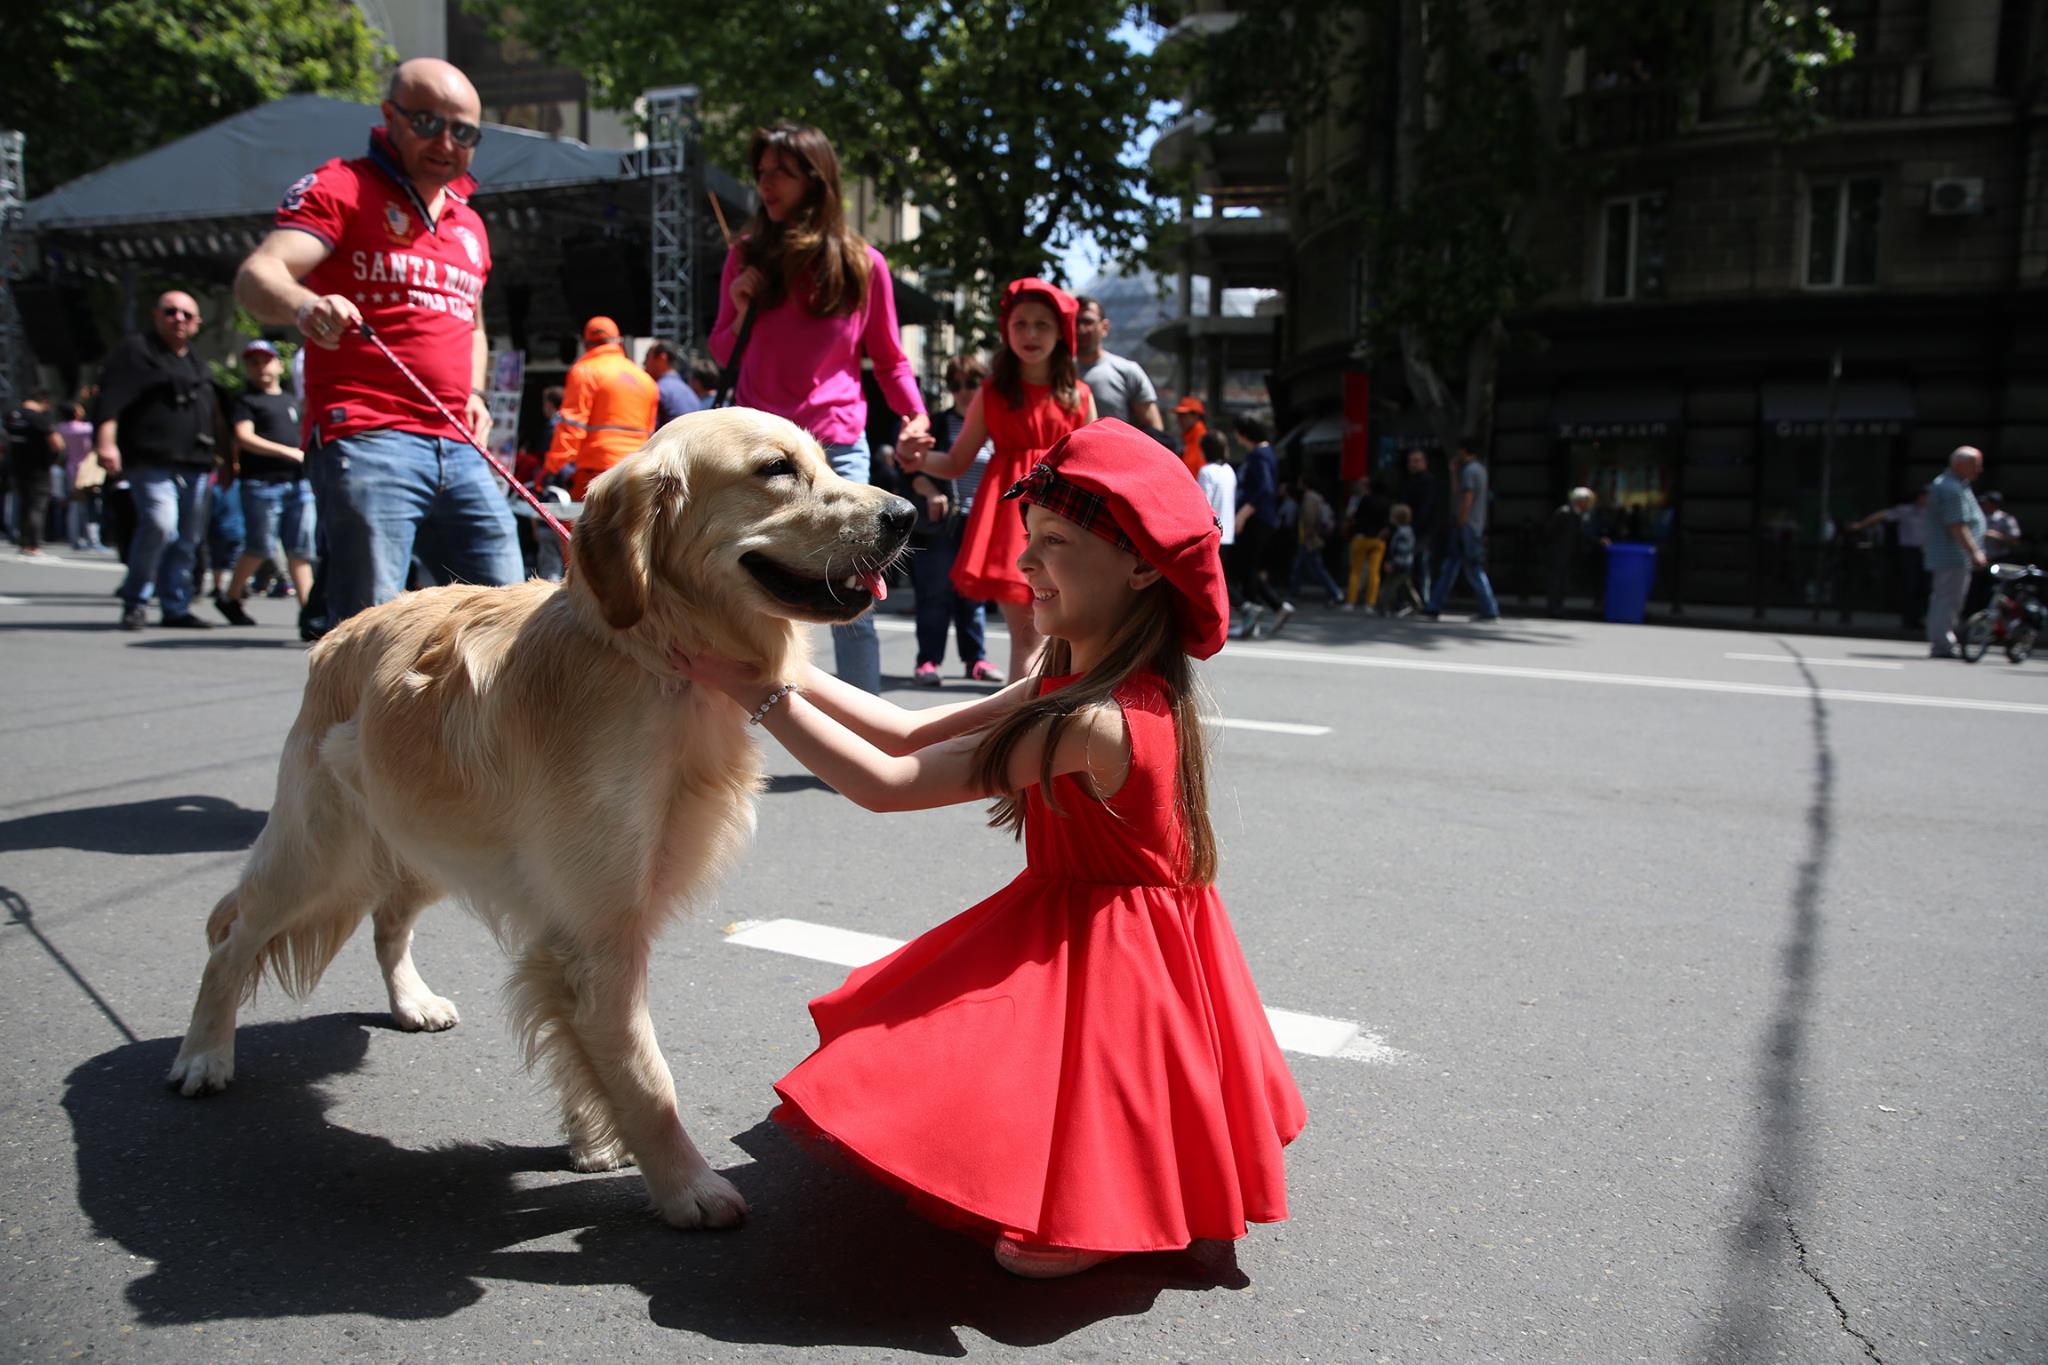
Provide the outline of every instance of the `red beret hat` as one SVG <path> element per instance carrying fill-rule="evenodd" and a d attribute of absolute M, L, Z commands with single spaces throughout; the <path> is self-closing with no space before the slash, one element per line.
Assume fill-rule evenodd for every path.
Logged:
<path fill-rule="evenodd" d="M 1071 354 L 1078 354 L 1077 332 L 1078 302 L 1073 296 L 1057 286 L 1034 276 L 1014 280 L 1006 287 L 999 303 L 999 327 L 1006 335 L 1009 318 L 1016 303 L 1026 298 L 1034 298 L 1052 308 L 1057 316 L 1063 337 Z"/>
<path fill-rule="evenodd" d="M 1117 419 L 1103 419 L 1072 432 L 1049 449 L 1037 466 L 1005 494 L 1073 521 L 1135 555 L 1159 572 L 1174 595 L 1184 651 L 1198 659 L 1208 659 L 1224 646 L 1229 618 L 1229 598 L 1221 562 L 1220 529 L 1208 500 L 1177 455 L 1134 427 Z"/>

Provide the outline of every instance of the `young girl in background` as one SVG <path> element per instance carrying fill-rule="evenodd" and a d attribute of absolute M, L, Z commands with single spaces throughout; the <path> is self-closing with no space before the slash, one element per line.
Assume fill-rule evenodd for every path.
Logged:
<path fill-rule="evenodd" d="M 1004 290 L 998 311 L 1002 344 L 995 357 L 991 375 L 969 404 L 961 431 L 948 452 L 920 456 L 899 451 L 898 464 L 908 472 L 924 470 L 951 479 L 969 468 L 984 443 L 994 442 L 984 481 L 990 488 L 1005 488 L 1025 473 L 1062 437 L 1094 419 L 1093 398 L 1075 367 L 1077 301 L 1062 289 L 1034 277 L 1012 281 Z M 995 498 L 978 499 L 963 529 L 951 579 L 961 596 L 998 603 L 1010 637 L 1008 678 L 1024 677 L 1042 641 L 1033 618 L 1030 594 L 1014 562 L 1023 542 L 1022 524 Z"/>
<path fill-rule="evenodd" d="M 1047 643 L 1036 674 L 979 701 L 908 712 L 808 669 L 800 678 L 759 678 L 747 664 L 706 654 L 674 657 L 684 676 L 725 692 L 815 774 L 870 810 L 912 810 L 997 797 L 992 822 L 1026 841 L 1028 867 L 1009 887 L 869 966 L 811 1005 L 820 1047 L 778 1084 L 778 1121 L 834 1143 L 864 1169 L 910 1195 L 918 1211 L 989 1241 L 1002 1268 L 1035 1279 L 1074 1274 L 1121 1253 L 1183 1248 L 1195 1239 L 1237 1239 L 1250 1223 L 1286 1217 L 1282 1147 L 1300 1132 L 1306 1116 L 1213 883 L 1217 855 L 1206 804 L 1206 760 L 1192 662 L 1221 648 L 1229 615 L 1215 521 L 1207 501 L 1170 452 L 1128 424 L 1107 420 L 1059 441 L 1007 495 L 984 502 L 1026 528 L 1016 565 Z"/>

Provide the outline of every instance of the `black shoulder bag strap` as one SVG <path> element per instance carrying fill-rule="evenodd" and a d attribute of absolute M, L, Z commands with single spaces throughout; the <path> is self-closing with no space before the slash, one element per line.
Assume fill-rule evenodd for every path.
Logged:
<path fill-rule="evenodd" d="M 747 315 L 742 325 L 727 363 L 720 373 L 718 388 L 710 405 L 713 408 L 724 408 L 732 405 L 741 363 L 760 309 L 757 303 L 750 305 Z"/>

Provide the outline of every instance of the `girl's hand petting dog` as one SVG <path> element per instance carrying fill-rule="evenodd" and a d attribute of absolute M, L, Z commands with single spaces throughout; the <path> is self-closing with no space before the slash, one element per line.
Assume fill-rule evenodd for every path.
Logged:
<path fill-rule="evenodd" d="M 679 645 L 672 643 L 669 653 L 671 663 L 679 677 L 691 683 L 701 683 L 716 690 L 749 710 L 756 706 L 776 685 L 761 677 L 753 666 L 706 649 L 686 654 Z"/>

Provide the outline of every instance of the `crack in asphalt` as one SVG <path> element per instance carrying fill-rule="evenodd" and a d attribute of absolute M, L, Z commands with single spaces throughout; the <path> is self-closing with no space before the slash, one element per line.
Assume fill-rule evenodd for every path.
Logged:
<path fill-rule="evenodd" d="M 1800 1270 L 1822 1290 L 1831 1304 L 1844 1332 L 1856 1339 L 1868 1359 L 1882 1365 L 1882 1359 L 1873 1340 L 1860 1331 L 1852 1324 L 1842 1299 L 1812 1264 L 1807 1247 L 1794 1221 L 1790 1207 L 1772 1184 L 1766 1181 L 1765 1188 L 1778 1209 L 1789 1239 L 1795 1251 Z"/>

